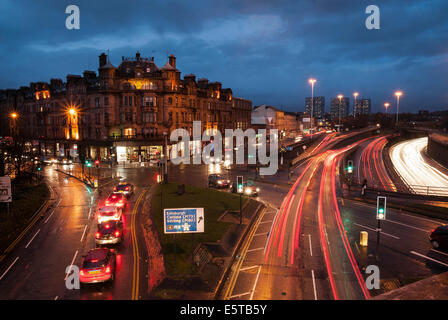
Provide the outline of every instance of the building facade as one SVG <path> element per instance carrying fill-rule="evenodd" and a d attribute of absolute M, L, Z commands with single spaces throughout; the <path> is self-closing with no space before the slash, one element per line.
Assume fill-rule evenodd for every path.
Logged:
<path fill-rule="evenodd" d="M 224 130 L 240 128 L 244 130 L 250 126 L 252 101 L 234 97 L 230 88 L 223 88 L 221 82 L 210 82 L 204 78 L 196 79 L 196 75 L 188 74 L 181 78 L 181 73 L 176 66 L 176 57 L 171 55 L 165 65 L 159 68 L 155 63 L 154 58 L 143 58 L 138 51 L 133 58 L 122 57 L 119 67 L 112 65 L 106 54 L 102 53 L 99 57 L 98 73 L 87 70 L 81 75 L 67 75 L 66 83 L 59 79 L 53 79 L 48 83 L 31 83 L 29 87 L 22 87 L 17 90 L 0 90 L 0 107 L 2 112 L 7 114 L 14 110 L 18 112 L 21 125 L 21 133 L 38 143 L 44 154 L 74 156 L 122 161 L 148 160 L 160 157 L 165 134 L 169 136 L 172 130 L 182 128 L 192 134 L 193 121 L 202 121 L 202 131 L 212 129 Z"/>
<path fill-rule="evenodd" d="M 319 96 L 313 98 L 313 105 L 312 102 L 312 98 L 308 96 L 305 100 L 305 111 L 307 114 L 311 114 L 311 109 L 313 109 L 313 118 L 319 119 L 323 119 L 325 115 L 325 97 L 321 96 Z"/>
<path fill-rule="evenodd" d="M 330 112 L 330 116 L 332 121 L 334 122 L 338 122 L 339 118 L 344 118 L 349 116 L 349 105 L 350 99 L 347 97 L 343 97 L 342 99 L 336 98 L 331 99 Z"/>
<path fill-rule="evenodd" d="M 356 102 L 354 104 L 354 109 L 353 113 L 354 117 L 360 116 L 369 115 L 371 110 L 371 100 L 369 99 L 359 99 L 361 100 L 356 100 Z"/>
<path fill-rule="evenodd" d="M 278 130 L 279 137 L 280 139 L 285 137 L 299 133 L 301 125 L 301 117 L 298 113 L 292 112 L 285 112 L 278 109 L 272 106 L 263 105 L 254 107 L 251 118 L 252 127 L 256 129 L 265 129 L 269 132 L 270 129 L 274 129 Z"/>

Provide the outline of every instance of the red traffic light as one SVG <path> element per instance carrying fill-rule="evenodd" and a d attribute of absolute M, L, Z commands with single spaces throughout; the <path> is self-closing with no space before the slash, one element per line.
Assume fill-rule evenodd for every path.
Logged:
<path fill-rule="evenodd" d="M 100 163 L 99 159 L 98 161 L 97 159 L 95 162 L 96 165 L 99 165 Z"/>

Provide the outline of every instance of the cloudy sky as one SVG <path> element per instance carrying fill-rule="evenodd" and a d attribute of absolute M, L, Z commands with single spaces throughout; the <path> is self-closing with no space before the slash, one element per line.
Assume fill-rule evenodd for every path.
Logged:
<path fill-rule="evenodd" d="M 99 53 L 110 50 L 111 63 L 117 66 L 123 56 L 134 56 L 137 49 L 145 57 L 155 56 L 156 64 L 162 66 L 167 61 L 167 53 L 176 55 L 178 69 L 184 74 L 193 73 L 232 88 L 234 95 L 251 99 L 254 105 L 269 104 L 293 111 L 304 111 L 304 98 L 312 94 L 307 81 L 310 76 L 318 79 L 314 95 L 325 95 L 328 111 L 330 98 L 340 93 L 351 96 L 355 90 L 363 97 L 372 99 L 373 111 L 379 111 L 385 101 L 394 102 L 393 91 L 400 88 L 404 94 L 399 106 L 404 111 L 416 111 L 420 109 L 442 110 L 448 108 L 448 0 L 237 0 L 233 1 L 219 0 L 126 0 L 69 0 L 1 0 L 0 5 L 0 56 L 2 68 L 0 75 L 0 88 L 17 88 L 35 81 L 47 81 L 51 78 L 64 78 L 68 74 L 80 74 L 86 69 L 97 70 Z M 67 30 L 65 8 L 71 4 L 79 5 L 81 13 L 80 30 Z M 380 8 L 380 30 L 366 30 L 366 7 L 373 4 Z"/>

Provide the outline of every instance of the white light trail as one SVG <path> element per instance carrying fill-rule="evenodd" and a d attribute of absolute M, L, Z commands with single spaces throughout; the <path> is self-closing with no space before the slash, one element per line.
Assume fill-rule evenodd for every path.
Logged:
<path fill-rule="evenodd" d="M 448 196 L 448 175 L 427 163 L 422 155 L 428 143 L 428 137 L 424 138 L 413 139 L 398 144 L 391 148 L 390 152 L 390 156 L 395 168 L 411 188 L 418 194 L 434 194 Z"/>

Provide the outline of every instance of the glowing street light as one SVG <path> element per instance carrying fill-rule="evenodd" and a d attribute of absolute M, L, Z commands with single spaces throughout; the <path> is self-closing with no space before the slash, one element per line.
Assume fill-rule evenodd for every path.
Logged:
<path fill-rule="evenodd" d="M 357 98 L 359 94 L 358 92 L 355 92 L 353 93 L 354 97 L 354 105 L 353 116 L 357 116 L 356 115 L 355 113 L 356 107 Z"/>
<path fill-rule="evenodd" d="M 385 105 L 384 106 L 386 110 L 386 114 L 387 116 L 387 112 L 390 105 L 391 104 L 387 102 L 383 104 Z"/>
<path fill-rule="evenodd" d="M 310 127 L 310 131 L 311 137 L 312 139 L 312 130 L 313 122 L 314 104 L 314 84 L 315 84 L 317 80 L 313 78 L 310 78 L 309 81 L 312 87 L 312 96 L 311 103 L 312 101 L 311 108 L 311 117 L 310 121 L 311 121 Z"/>
<path fill-rule="evenodd" d="M 344 95 L 340 94 L 337 96 L 339 100 L 338 115 L 339 113 L 339 124 L 338 131 L 340 131 L 341 123 L 341 105 L 343 96 Z"/>
<path fill-rule="evenodd" d="M 14 119 L 15 119 L 19 116 L 18 115 L 16 112 L 12 112 L 11 114 L 10 112 L 10 117 Z"/>
<path fill-rule="evenodd" d="M 401 92 L 403 91 L 397 91 L 396 90 L 395 95 L 397 98 L 397 102 L 396 106 L 397 111 L 396 118 L 396 124 L 398 127 L 398 122 L 399 122 L 398 118 L 399 114 L 399 100 L 403 93 Z"/>
<path fill-rule="evenodd" d="M 76 110 L 74 108 L 70 108 L 69 111 L 70 114 L 72 115 L 76 115 Z"/>

